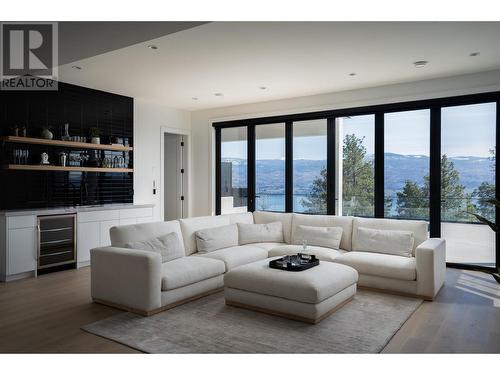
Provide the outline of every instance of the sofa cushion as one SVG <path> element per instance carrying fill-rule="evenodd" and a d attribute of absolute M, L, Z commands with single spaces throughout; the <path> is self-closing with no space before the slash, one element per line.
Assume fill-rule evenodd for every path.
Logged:
<path fill-rule="evenodd" d="M 350 266 L 357 270 L 361 274 L 404 280 L 416 280 L 416 262 L 414 257 L 406 257 L 384 254 L 363 252 L 351 251 L 353 252 L 348 252 L 336 258 L 334 262 Z"/>
<path fill-rule="evenodd" d="M 228 217 L 231 224 L 241 223 L 254 224 L 253 215 L 251 212 L 246 212 L 244 213 L 238 213 L 221 215 Z"/>
<path fill-rule="evenodd" d="M 414 241 L 412 254 L 414 255 L 416 247 L 425 241 L 428 237 L 428 223 L 424 221 L 410 220 L 405 220 L 365 218 L 356 218 L 353 219 L 352 250 L 360 250 L 359 242 L 357 232 L 357 228 L 360 227 L 385 230 L 394 230 L 409 231 L 413 233 Z"/>
<path fill-rule="evenodd" d="M 340 227 L 319 227 L 313 226 L 299 225 L 295 227 L 295 231 L 293 244 L 297 245 L 301 245 L 305 240 L 307 245 L 316 246 L 326 247 L 334 249 L 339 249 L 340 243 L 342 236 L 343 229 Z"/>
<path fill-rule="evenodd" d="M 202 217 L 197 217 L 179 220 L 183 236 L 186 255 L 194 254 L 197 250 L 197 246 L 196 241 L 195 232 L 199 230 L 221 226 L 230 224 L 230 220 L 228 216 L 204 216 Z"/>
<path fill-rule="evenodd" d="M 281 221 L 264 224 L 251 224 L 237 223 L 238 229 L 239 244 L 242 245 L 253 243 L 266 242 L 283 242 L 283 227 Z"/>
<path fill-rule="evenodd" d="M 197 245 L 197 249 L 199 253 L 206 253 L 217 250 L 238 245 L 238 228 L 236 224 L 231 224 L 229 225 L 204 229 L 195 232 L 195 234 Z"/>
<path fill-rule="evenodd" d="M 282 246 L 285 244 L 282 242 L 264 242 L 260 243 L 253 243 L 252 246 L 261 248 L 267 251 L 268 251 L 276 247 Z"/>
<path fill-rule="evenodd" d="M 296 230 L 297 226 L 301 225 L 321 227 L 341 227 L 343 230 L 342 236 L 340 244 L 340 249 L 351 251 L 352 249 L 352 241 L 351 243 L 353 224 L 353 217 L 349 216 L 320 215 L 297 214 L 293 214 L 291 235 L 292 239 L 291 243 L 295 243 L 296 239 L 300 241 L 300 238 L 296 238 Z"/>
<path fill-rule="evenodd" d="M 215 259 L 220 260 L 224 262 L 226 267 L 226 271 L 242 265 L 254 262 L 260 260 L 268 258 L 268 251 L 261 248 L 250 245 L 244 245 L 240 246 L 232 247 L 214 251 L 209 253 L 196 255 L 199 257 L 203 257 Z"/>
<path fill-rule="evenodd" d="M 307 250 L 306 253 L 315 255 L 320 261 L 332 261 L 338 257 L 347 252 L 343 250 L 337 250 L 329 248 L 314 246 L 307 246 Z M 303 249 L 301 245 L 283 245 L 281 246 L 275 247 L 269 250 L 269 257 L 281 256 L 286 255 L 295 255 L 298 253 L 304 253 Z"/>
<path fill-rule="evenodd" d="M 146 240 L 130 242 L 125 245 L 126 248 L 156 252 L 160 254 L 162 258 L 162 263 L 167 262 L 179 258 L 186 256 L 181 245 L 181 242 L 176 232 L 171 232 L 171 233 L 158 237 Z"/>
<path fill-rule="evenodd" d="M 390 230 L 383 230 L 359 227 L 357 229 L 357 250 L 360 251 L 382 253 L 400 256 L 411 257 L 414 241 L 413 232 L 408 231 Z"/>
<path fill-rule="evenodd" d="M 262 224 L 274 222 L 281 221 L 283 225 L 283 232 L 284 242 L 291 244 L 292 213 L 282 213 L 259 211 L 255 211 L 253 214 L 255 224 Z"/>
<path fill-rule="evenodd" d="M 185 257 L 168 262 L 162 264 L 162 290 L 165 291 L 171 290 L 196 283 L 223 274 L 225 271 L 225 267 L 223 262 L 213 259 L 192 256 L 190 257 Z"/>
<path fill-rule="evenodd" d="M 181 229 L 179 221 L 175 220 L 174 221 L 160 222 L 154 222 L 139 224 L 128 225 L 112 227 L 110 230 L 111 245 L 115 247 L 123 247 L 130 242 L 146 240 L 164 235 L 173 232 L 177 233 L 181 243 L 181 247 L 184 251 L 183 235 Z"/>

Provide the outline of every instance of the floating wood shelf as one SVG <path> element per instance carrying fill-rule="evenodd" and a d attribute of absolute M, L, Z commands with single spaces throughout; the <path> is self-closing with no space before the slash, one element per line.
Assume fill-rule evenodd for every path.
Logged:
<path fill-rule="evenodd" d="M 92 172 L 119 173 L 133 173 L 133 169 L 127 168 L 111 168 L 89 167 L 65 167 L 61 166 L 45 165 L 25 165 L 9 164 L 4 166 L 3 165 L 3 169 L 12 170 L 40 171 L 59 171 Z"/>
<path fill-rule="evenodd" d="M 97 144 L 78 142 L 55 140 L 51 140 L 36 138 L 13 136 L 0 136 L 0 141 L 17 143 L 32 144 L 63 147 L 78 148 L 92 149 L 99 150 L 122 151 L 133 151 L 133 147 L 118 145 L 113 145 Z"/>

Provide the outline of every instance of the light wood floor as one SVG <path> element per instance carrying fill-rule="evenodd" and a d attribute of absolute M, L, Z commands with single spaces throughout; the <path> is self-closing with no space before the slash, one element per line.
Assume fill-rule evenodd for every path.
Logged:
<path fill-rule="evenodd" d="M 0 353 L 134 353 L 133 349 L 82 331 L 81 326 L 121 312 L 112 308 L 91 303 L 89 294 L 90 282 L 90 268 L 86 268 L 61 272 L 9 283 L 0 283 Z M 487 275 L 466 271 L 447 269 L 447 283 L 435 302 L 425 302 L 410 318 L 384 349 L 388 353 L 440 353 L 469 352 L 500 353 L 500 286 Z"/>

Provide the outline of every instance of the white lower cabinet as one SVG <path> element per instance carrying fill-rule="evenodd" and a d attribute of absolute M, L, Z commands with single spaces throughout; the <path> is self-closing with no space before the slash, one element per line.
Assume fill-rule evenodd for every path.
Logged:
<path fill-rule="evenodd" d="M 35 256 L 37 248 L 36 239 L 36 233 L 35 228 L 20 228 L 16 229 L 8 229 L 8 239 L 7 243 L 8 251 L 8 275 L 14 275 L 27 272 L 34 271 L 36 267 L 36 260 Z"/>
<path fill-rule="evenodd" d="M 77 258 L 78 266 L 88 265 L 90 261 L 90 249 L 95 248 L 100 246 L 100 222 L 85 222 L 78 224 L 77 233 Z"/>
<path fill-rule="evenodd" d="M 125 219 L 121 219 L 119 220 L 119 224 L 120 226 L 125 225 L 130 225 L 137 224 L 137 219 L 135 218 L 129 218 Z"/>
<path fill-rule="evenodd" d="M 107 220 L 109 221 L 104 221 L 100 222 L 100 246 L 102 247 L 111 245 L 111 243 L 109 231 L 113 226 L 117 226 L 120 225 L 119 220 Z"/>

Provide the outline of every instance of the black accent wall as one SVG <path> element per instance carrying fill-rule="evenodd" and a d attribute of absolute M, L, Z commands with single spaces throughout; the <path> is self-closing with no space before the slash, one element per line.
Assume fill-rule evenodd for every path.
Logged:
<path fill-rule="evenodd" d="M 55 139 L 60 140 L 64 132 L 64 124 L 69 123 L 69 135 L 89 137 L 89 128 L 96 127 L 102 131 L 101 144 L 115 142 L 114 137 L 128 138 L 129 145 L 133 147 L 133 98 L 64 83 L 60 82 L 58 91 L 0 91 L 0 135 L 12 135 L 12 128 L 16 126 L 19 128 L 26 127 L 26 136 L 40 138 L 42 127 L 49 127 Z M 36 171 L 8 170 L 1 168 L 0 173 L 0 210 L 31 208 L 43 208 L 133 202 L 133 173 L 115 172 Z M 2 167 L 7 164 L 12 164 L 16 149 L 28 149 L 29 153 L 27 164 L 36 165 L 40 163 L 40 155 L 44 152 L 48 153 L 50 162 L 57 166 L 59 152 L 71 153 L 98 159 L 122 157 L 127 168 L 133 168 L 133 152 L 103 151 L 6 142 L 0 142 L 0 162 Z"/>

